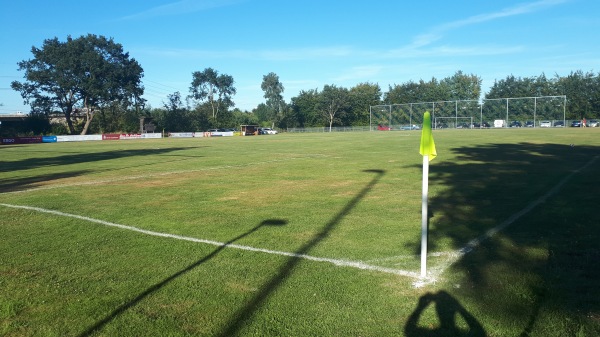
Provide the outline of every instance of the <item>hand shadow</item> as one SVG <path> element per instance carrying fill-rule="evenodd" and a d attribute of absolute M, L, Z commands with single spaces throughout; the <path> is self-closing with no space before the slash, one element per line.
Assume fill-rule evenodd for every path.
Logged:
<path fill-rule="evenodd" d="M 429 293 L 422 296 L 419 300 L 418 306 L 409 318 L 404 329 L 406 337 L 429 337 L 458 336 L 483 337 L 487 336 L 481 324 L 455 299 L 449 294 L 442 290 L 435 294 Z M 418 326 L 419 321 L 424 311 L 431 304 L 435 304 L 435 309 L 440 323 L 438 327 L 426 327 Z M 462 327 L 457 324 L 457 317 L 462 317 L 462 320 L 466 323 L 467 327 Z"/>

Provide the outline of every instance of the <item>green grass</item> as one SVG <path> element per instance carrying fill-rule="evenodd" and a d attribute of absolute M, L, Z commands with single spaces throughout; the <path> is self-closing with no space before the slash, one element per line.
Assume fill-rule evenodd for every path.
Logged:
<path fill-rule="evenodd" d="M 448 264 L 448 255 L 533 203 L 560 183 L 561 188 L 495 236 L 451 265 L 435 282 L 416 289 L 412 277 L 336 265 L 302 258 L 146 235 L 81 219 L 8 206 L 37 207 L 162 233 L 323 258 L 353 261 L 418 274 L 420 249 L 421 161 L 418 132 L 388 132 L 321 134 L 281 134 L 274 136 L 43 144 L 0 147 L 0 287 L 0 335 L 13 336 L 229 336 L 233 335 L 256 336 L 595 336 L 600 334 L 600 285 L 597 208 L 600 197 L 600 143 L 600 129 L 442 130 L 434 133 L 439 155 L 430 166 L 430 253 L 441 253 L 427 259 L 431 272 Z"/>

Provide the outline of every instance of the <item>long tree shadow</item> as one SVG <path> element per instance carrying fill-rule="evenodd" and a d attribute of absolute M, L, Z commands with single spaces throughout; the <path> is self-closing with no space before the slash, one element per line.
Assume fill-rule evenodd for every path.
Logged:
<path fill-rule="evenodd" d="M 267 226 L 282 226 L 287 224 L 287 220 L 279 219 L 269 219 L 263 221 L 257 226 L 220 246 L 211 253 L 159 282 L 151 286 L 132 299 L 117 308 L 83 332 L 78 336 L 88 336 L 99 330 L 129 309 L 133 307 L 153 293 L 159 290 L 171 282 L 180 277 L 213 258 L 228 246 L 239 240 L 248 236 L 257 231 L 261 228 Z"/>
<path fill-rule="evenodd" d="M 11 179 L 12 178 L 5 179 L 0 180 L 0 193 L 23 191 L 29 189 L 38 187 L 45 183 L 56 180 L 71 178 L 78 176 L 84 176 L 90 173 L 90 170 L 79 170 L 81 171 L 61 172 L 62 173 L 45 174 L 32 177 L 21 178 Z"/>
<path fill-rule="evenodd" d="M 600 335 L 600 288 L 597 281 L 600 277 L 597 264 L 600 259 L 598 236 L 600 225 L 594 212 L 600 202 L 600 160 L 596 160 L 600 154 L 599 147 L 520 143 L 522 144 L 498 144 L 454 149 L 458 160 L 432 165 L 430 182 L 444 187 L 430 199 L 430 206 L 435 215 L 431 220 L 429 240 L 430 251 L 460 249 L 493 228 L 502 229 L 491 239 L 482 241 L 479 247 L 456 262 L 451 269 L 454 275 L 461 275 L 461 288 L 452 292 L 480 305 L 481 310 L 491 317 L 500 317 L 513 325 L 523 326 L 521 336 L 527 336 L 534 331 L 543 336 L 554 313 L 576 319 L 563 324 L 568 332 L 574 335 L 582 325 Z M 420 245 L 415 241 L 413 248 L 418 255 Z"/>
<path fill-rule="evenodd" d="M 249 302 L 234 313 L 229 322 L 222 331 L 219 336 L 228 337 L 237 335 L 246 322 L 250 320 L 255 312 L 286 279 L 290 276 L 294 269 L 302 259 L 300 256 L 307 254 L 324 239 L 328 237 L 345 216 L 351 212 L 355 207 L 379 181 L 386 172 L 382 170 L 365 170 L 364 172 L 375 174 L 375 176 L 356 196 L 349 201 L 347 205 L 328 222 L 314 237 L 295 252 L 295 256 L 289 258 L 287 262 L 282 266 L 277 274 L 268 282 L 262 286 L 260 290 Z"/>
<path fill-rule="evenodd" d="M 442 290 L 434 294 L 428 293 L 420 297 L 417 307 L 410 316 L 405 326 L 405 337 L 442 337 L 446 336 L 461 337 L 485 337 L 486 333 L 480 322 L 471 314 L 453 297 L 447 292 Z M 438 326 L 433 326 L 425 327 L 419 324 L 424 312 L 430 305 L 434 305 L 437 316 Z"/>
<path fill-rule="evenodd" d="M 52 157 L 28 157 L 21 160 L 11 161 L 0 161 L 0 172 L 6 172 L 30 169 L 41 167 L 67 165 L 94 162 L 117 159 L 126 157 L 143 156 L 151 156 L 164 154 L 187 149 L 184 147 L 168 147 L 164 148 L 134 149 L 98 152 L 66 154 Z"/>

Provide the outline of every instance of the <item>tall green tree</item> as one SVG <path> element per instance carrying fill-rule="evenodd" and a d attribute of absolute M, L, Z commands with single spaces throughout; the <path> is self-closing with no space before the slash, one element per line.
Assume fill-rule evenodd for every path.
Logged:
<path fill-rule="evenodd" d="M 465 74 L 459 70 L 453 76 L 443 79 L 440 84 L 447 87 L 450 92 L 450 100 L 478 100 L 481 94 L 481 86 L 482 82 L 481 78 L 473 74 Z"/>
<path fill-rule="evenodd" d="M 269 112 L 269 117 L 273 123 L 278 122 L 283 119 L 283 114 L 285 107 L 285 102 L 283 98 L 284 86 L 279 80 L 278 75 L 272 72 L 268 74 L 263 76 L 263 80 L 261 84 L 261 88 L 264 92 L 264 97 L 266 100 L 266 106 Z"/>
<path fill-rule="evenodd" d="M 440 82 L 434 77 L 429 81 L 425 81 L 421 79 L 418 83 L 410 81 L 400 85 L 389 86 L 389 90 L 384 95 L 384 102 L 387 104 L 403 104 L 421 102 L 425 102 L 446 101 L 451 99 L 452 95 L 450 85 L 445 81 Z"/>
<path fill-rule="evenodd" d="M 511 74 L 504 79 L 496 80 L 495 79 L 494 84 L 490 89 L 490 90 L 486 95 L 486 99 L 510 98 L 515 97 L 531 97 L 535 96 L 534 87 L 535 78 L 525 78 L 517 77 Z"/>
<path fill-rule="evenodd" d="M 334 85 L 325 85 L 320 95 L 319 104 L 319 110 L 322 111 L 329 125 L 329 131 L 331 132 L 333 124 L 341 121 L 346 113 L 348 112 L 350 105 L 350 98 L 348 89 L 342 87 L 338 87 Z"/>
<path fill-rule="evenodd" d="M 350 110 L 347 116 L 347 120 L 343 123 L 346 125 L 369 125 L 369 120 L 370 106 L 378 105 L 381 104 L 381 89 L 378 84 L 366 83 L 360 83 L 350 89 L 349 93 L 350 105 Z"/>
<path fill-rule="evenodd" d="M 49 113 L 59 108 L 64 114 L 71 134 L 75 133 L 72 116 L 76 112 L 85 114 L 85 124 L 80 134 L 86 134 L 95 114 L 98 110 L 118 102 L 127 105 L 137 106 L 144 103 L 142 97 L 144 89 L 141 83 L 143 69 L 135 59 L 130 58 L 128 53 L 123 51 L 122 45 L 102 36 L 90 34 L 75 39 L 68 37 L 66 43 L 55 38 L 45 40 L 41 48 L 32 47 L 33 59 L 18 62 L 19 71 L 25 71 L 25 82 L 14 81 L 11 85 L 14 90 L 19 91 L 26 104 L 30 104 L 34 112 Z"/>
<path fill-rule="evenodd" d="M 219 72 L 209 67 L 200 72 L 199 70 L 192 73 L 193 78 L 190 89 L 190 97 L 196 100 L 200 101 L 200 105 L 207 102 L 211 107 L 212 119 L 216 121 L 220 112 L 234 106 L 232 96 L 236 94 L 236 90 L 234 86 L 234 80 L 232 76 L 225 74 L 219 74 Z"/>
<path fill-rule="evenodd" d="M 600 74 L 595 74 L 591 71 L 585 72 L 577 70 L 564 77 L 559 77 L 557 81 L 557 89 L 560 95 L 566 95 L 567 100 L 568 118 L 580 119 L 584 118 L 597 117 L 598 111 L 600 111 Z"/>
<path fill-rule="evenodd" d="M 312 89 L 308 90 L 303 90 L 295 97 L 291 98 L 291 106 L 292 116 L 288 126 L 293 127 L 307 127 L 322 126 L 323 122 L 319 108 L 320 92 L 316 89 Z"/>

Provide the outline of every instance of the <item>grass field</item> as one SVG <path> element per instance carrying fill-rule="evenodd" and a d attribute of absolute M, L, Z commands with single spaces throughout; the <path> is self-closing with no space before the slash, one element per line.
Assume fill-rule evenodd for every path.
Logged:
<path fill-rule="evenodd" d="M 600 128 L 568 129 L 470 130 L 442 130 L 433 132 L 439 156 L 430 165 L 428 279 L 420 280 L 421 166 L 418 131 L 317 134 L 281 134 L 273 136 L 41 144 L 0 146 L 0 336 L 532 336 L 600 336 L 600 262 L 598 207 L 600 200 Z"/>

